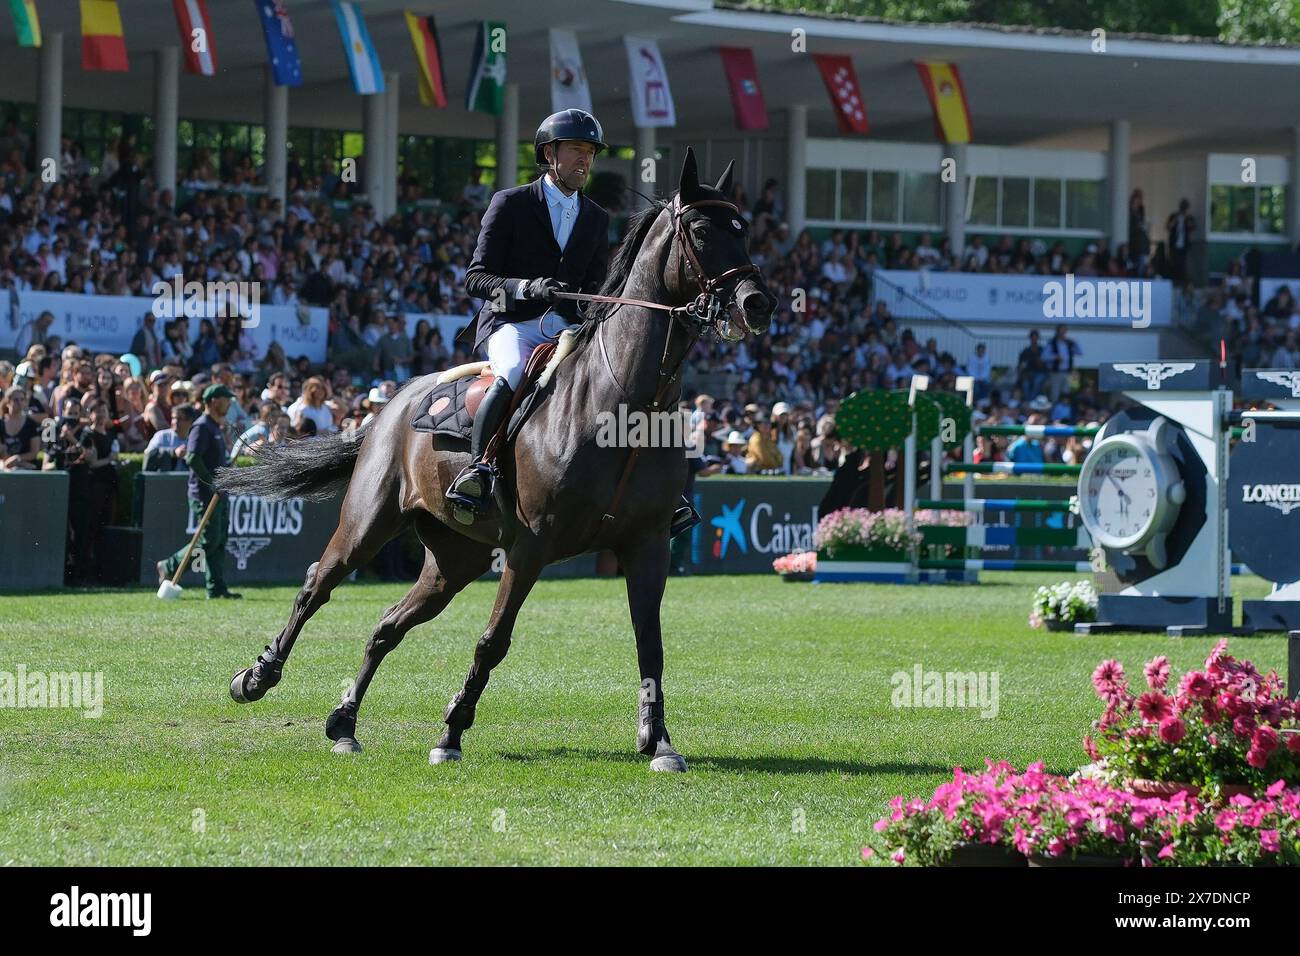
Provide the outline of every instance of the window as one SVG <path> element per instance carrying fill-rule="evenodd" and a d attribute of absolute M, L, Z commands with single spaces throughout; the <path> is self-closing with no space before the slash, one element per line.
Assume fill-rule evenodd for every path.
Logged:
<path fill-rule="evenodd" d="M 1074 229 L 1100 230 L 1102 221 L 1101 206 L 1101 183 L 1094 181 L 1069 180 L 1066 184 L 1066 227 Z"/>
<path fill-rule="evenodd" d="M 1285 232 L 1286 186 L 1229 185 L 1220 184 L 1210 186 L 1210 231 L 1216 233 L 1231 233 L 1279 235 Z"/>
<path fill-rule="evenodd" d="M 1256 232 L 1281 235 L 1285 233 L 1286 186 L 1260 186 L 1258 190 L 1258 211 L 1256 221 Z"/>
<path fill-rule="evenodd" d="M 910 223 L 933 225 L 938 225 L 940 220 L 939 212 L 940 182 L 937 174 L 908 171 L 903 175 L 903 198 L 904 202 L 903 221 Z"/>
<path fill-rule="evenodd" d="M 1029 223 L 1029 180 L 1025 178 L 1003 178 L 1002 183 L 1001 212 L 1000 225 L 1004 227 L 1027 227 Z"/>
<path fill-rule="evenodd" d="M 968 221 L 970 225 L 987 226 L 998 226 L 998 181 L 995 177 L 975 176 L 974 181 L 973 194 Z"/>
<path fill-rule="evenodd" d="M 1035 179 L 1033 185 L 1033 227 L 1038 228 L 1057 229 L 1061 228 L 1061 184 L 1060 180 Z"/>
<path fill-rule="evenodd" d="M 837 175 L 835 170 L 809 169 L 806 175 L 806 213 L 809 219 L 834 220 L 836 212 L 836 181 Z"/>
<path fill-rule="evenodd" d="M 859 170 L 840 170 L 839 220 L 856 222 L 867 220 L 867 202 L 868 172 Z"/>
<path fill-rule="evenodd" d="M 871 203 L 869 213 L 870 220 L 879 223 L 899 223 L 899 176 L 897 172 L 881 171 L 873 171 L 870 176 L 871 188 Z"/>

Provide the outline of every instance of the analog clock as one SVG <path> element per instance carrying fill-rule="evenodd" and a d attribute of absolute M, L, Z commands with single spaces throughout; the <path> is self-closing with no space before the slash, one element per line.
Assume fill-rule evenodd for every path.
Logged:
<path fill-rule="evenodd" d="M 1103 547 L 1133 555 L 1143 554 L 1159 570 L 1167 565 L 1165 542 L 1186 497 L 1186 490 L 1177 465 L 1170 452 L 1174 436 L 1173 427 L 1167 419 L 1161 417 L 1154 420 L 1145 431 L 1125 432 L 1106 437 L 1095 444 L 1085 460 L 1079 476 L 1078 493 L 1081 518 L 1094 541 Z"/>

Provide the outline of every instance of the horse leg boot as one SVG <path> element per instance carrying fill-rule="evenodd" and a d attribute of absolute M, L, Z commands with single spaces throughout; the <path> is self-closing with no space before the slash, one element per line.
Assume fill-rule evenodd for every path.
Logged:
<path fill-rule="evenodd" d="M 280 633 L 256 660 L 254 665 L 235 674 L 230 683 L 231 698 L 240 704 L 258 701 L 281 680 L 283 668 L 298 634 L 308 618 L 328 600 L 329 593 L 337 582 L 323 581 L 318 575 L 322 562 L 315 562 L 308 569 L 303 586 L 296 597 L 289 621 Z"/>
<path fill-rule="evenodd" d="M 446 497 L 460 507 L 476 514 L 486 511 L 489 506 L 491 467 L 486 458 L 489 443 L 498 432 L 515 394 L 504 377 L 496 379 L 483 396 L 473 423 L 470 454 L 473 460 L 457 477 L 446 493 Z"/>
<path fill-rule="evenodd" d="M 432 765 L 461 759 L 461 739 L 464 732 L 473 725 L 477 704 L 488 682 L 492 669 L 504 659 L 509 648 L 514 624 L 520 609 L 542 569 L 543 562 L 520 560 L 522 550 L 517 542 L 511 553 L 500 583 L 496 602 L 487 628 L 476 646 L 473 662 L 461 690 L 454 695 L 443 716 L 448 728 L 428 757 Z"/>

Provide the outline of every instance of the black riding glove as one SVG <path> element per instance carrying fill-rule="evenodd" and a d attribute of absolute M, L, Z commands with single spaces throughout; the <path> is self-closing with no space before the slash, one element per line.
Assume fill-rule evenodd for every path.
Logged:
<path fill-rule="evenodd" d="M 556 293 L 567 291 L 567 284 L 548 277 L 539 277 L 525 282 L 519 289 L 519 296 L 526 299 L 540 301 L 550 304 L 556 300 Z"/>

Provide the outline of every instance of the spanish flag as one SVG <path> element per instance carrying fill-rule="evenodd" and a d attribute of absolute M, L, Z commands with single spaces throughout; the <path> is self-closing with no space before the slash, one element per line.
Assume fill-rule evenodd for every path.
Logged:
<path fill-rule="evenodd" d="M 26 47 L 41 47 L 41 35 L 39 22 L 34 0 L 10 0 L 9 4 L 14 21 L 19 46 Z"/>
<path fill-rule="evenodd" d="M 433 17 L 417 15 L 405 10 L 404 15 L 414 46 L 419 68 L 419 90 L 421 102 L 425 105 L 445 109 L 447 101 L 438 37 Z"/>
<path fill-rule="evenodd" d="M 103 71 L 126 72 L 129 68 L 120 13 L 116 0 L 80 0 L 82 40 L 81 49 L 81 64 L 84 71 Z"/>
<path fill-rule="evenodd" d="M 946 143 L 968 143 L 972 141 L 973 131 L 967 102 L 957 66 L 949 63 L 917 61 L 916 65 L 932 106 L 937 138 Z"/>

